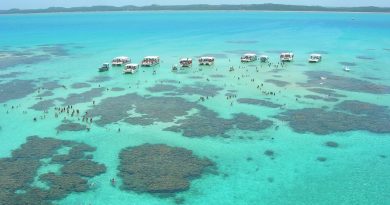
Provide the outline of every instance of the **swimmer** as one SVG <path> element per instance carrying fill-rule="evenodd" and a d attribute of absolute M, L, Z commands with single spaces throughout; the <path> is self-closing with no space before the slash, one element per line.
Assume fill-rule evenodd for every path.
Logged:
<path fill-rule="evenodd" d="M 114 178 L 113 177 L 110 181 L 112 186 L 115 186 L 116 182 Z"/>

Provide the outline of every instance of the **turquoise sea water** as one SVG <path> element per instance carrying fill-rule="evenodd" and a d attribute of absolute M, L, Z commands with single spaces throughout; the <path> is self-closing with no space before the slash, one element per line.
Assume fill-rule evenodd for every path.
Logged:
<path fill-rule="evenodd" d="M 348 128 L 334 131 L 335 125 L 316 120 L 324 116 L 311 113 L 306 123 L 293 127 L 294 122 L 276 117 L 289 110 L 301 110 L 305 108 L 316 108 L 331 113 L 342 102 L 355 101 L 384 106 L 390 106 L 390 24 L 390 14 L 262 12 L 119 12 L 113 13 L 8 15 L 0 16 L 0 158 L 10 157 L 12 152 L 26 142 L 26 138 L 33 135 L 80 142 L 96 147 L 92 160 L 107 166 L 106 172 L 88 180 L 96 186 L 85 192 L 75 192 L 53 203 L 58 204 L 174 204 L 183 199 L 185 204 L 390 204 L 390 156 L 389 107 L 377 112 L 371 110 L 367 113 L 353 115 L 349 119 L 331 114 L 330 121 Z M 169 92 L 152 92 L 147 89 L 160 84 L 180 87 L 193 86 L 195 90 L 203 85 L 215 86 L 216 91 L 206 88 L 215 97 L 200 93 L 173 93 L 176 97 L 216 112 L 219 118 L 232 119 L 234 114 L 242 113 L 273 122 L 271 127 L 254 131 L 236 128 L 223 131 L 224 135 L 207 134 L 195 137 L 186 136 L 182 133 L 164 130 L 197 111 L 190 110 L 187 116 L 177 116 L 175 120 L 162 120 L 150 125 L 139 125 L 117 120 L 103 125 L 98 123 L 99 117 L 94 118 L 90 131 L 56 131 L 64 117 L 75 122 L 84 123 L 63 113 L 56 119 L 54 107 L 71 105 L 84 112 L 92 109 L 108 98 L 134 93 L 145 98 L 158 97 L 163 100 L 170 96 Z M 214 162 L 218 173 L 205 173 L 192 181 L 189 189 L 167 198 L 147 193 L 139 193 L 111 186 L 110 179 L 115 178 L 121 183 L 118 176 L 119 154 L 123 148 L 141 145 L 145 143 L 158 144 L 187 148 L 200 158 L 206 157 Z M 111 68 L 108 72 L 98 73 L 97 69 L 101 64 L 121 55 L 129 56 L 133 62 L 140 62 L 146 55 L 160 55 L 162 64 L 154 68 L 142 68 L 134 75 L 122 75 L 122 68 Z M 182 57 L 196 58 L 205 55 L 216 56 L 214 67 L 200 67 L 196 65 L 184 71 L 172 72 L 171 67 Z M 259 63 L 240 64 L 240 56 L 248 52 L 270 55 L 271 66 Z M 277 67 L 279 54 L 284 51 L 294 52 L 295 60 L 283 67 Z M 239 98 L 260 99 L 280 105 L 275 107 L 238 103 Z M 318 64 L 310 64 L 306 62 L 310 53 L 322 53 L 323 61 Z M 326 100 L 334 96 L 311 92 L 311 88 L 323 88 L 337 93 L 336 100 Z M 150 109 L 164 110 L 167 104 L 140 103 L 146 111 Z M 33 110 L 32 105 L 53 99 L 53 106 L 45 106 L 40 110 Z M 51 171 L 58 172 L 58 168 L 47 166 L 39 169 L 36 176 Z M 324 133 L 314 131 L 307 125 L 319 127 L 330 132 Z M 272 80 L 285 81 L 286 85 L 275 85 Z M 87 83 L 85 87 L 77 88 L 73 83 Z M 90 96 L 84 93 L 92 89 L 99 90 Z M 338 146 L 326 146 L 326 142 L 336 142 Z M 318 75 L 311 80 L 309 71 Z M 210 96 L 206 101 L 198 101 L 202 97 Z M 350 73 L 342 70 L 349 65 Z M 312 99 L 309 95 L 314 95 L 322 99 Z M 38 96 L 48 90 L 47 96 Z M 229 73 L 230 65 L 236 69 Z M 272 152 L 271 156 L 264 153 L 268 150 Z M 111 88 L 123 88 L 115 92 Z M 192 129 L 203 129 L 193 125 Z M 368 104 L 358 109 L 368 108 Z M 338 113 L 348 112 L 342 109 Z"/>

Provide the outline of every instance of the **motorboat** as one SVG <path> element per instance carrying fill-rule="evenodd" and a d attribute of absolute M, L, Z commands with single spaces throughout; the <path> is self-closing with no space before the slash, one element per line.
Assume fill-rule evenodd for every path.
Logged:
<path fill-rule="evenodd" d="M 190 58 L 184 58 L 180 59 L 180 66 L 183 67 L 191 67 L 192 65 L 192 59 Z"/>
<path fill-rule="evenodd" d="M 158 56 L 148 56 L 144 57 L 144 58 L 141 64 L 141 65 L 145 67 L 151 67 L 159 64 L 160 62 L 160 57 Z"/>
<path fill-rule="evenodd" d="M 241 55 L 241 62 L 245 63 L 248 62 L 253 62 L 257 60 L 257 55 L 252 53 L 247 53 L 248 54 L 244 54 L 242 57 Z"/>
<path fill-rule="evenodd" d="M 308 60 L 309 63 L 318 63 L 322 60 L 322 56 L 319 54 L 311 54 Z"/>
<path fill-rule="evenodd" d="M 110 64 L 109 63 L 105 63 L 103 64 L 102 65 L 99 69 L 98 68 L 99 72 L 104 72 L 109 70 L 110 66 Z"/>
<path fill-rule="evenodd" d="M 133 74 L 137 72 L 139 68 L 139 65 L 137 64 L 126 64 L 124 69 L 123 72 L 125 74 Z"/>
<path fill-rule="evenodd" d="M 290 52 L 291 53 L 281 53 L 280 56 L 280 60 L 283 62 L 289 62 L 293 61 L 294 57 L 294 54 Z"/>
<path fill-rule="evenodd" d="M 205 65 L 209 66 L 214 65 L 215 59 L 216 58 L 207 56 L 205 57 L 201 57 L 198 59 L 199 63 L 199 65 Z"/>
<path fill-rule="evenodd" d="M 115 57 L 112 61 L 112 66 L 122 66 L 123 64 L 130 63 L 131 61 L 129 57 L 123 56 L 118 56 L 120 57 Z"/>
<path fill-rule="evenodd" d="M 347 66 L 345 66 L 343 70 L 347 72 L 350 72 L 352 70 Z"/>
<path fill-rule="evenodd" d="M 269 56 L 265 55 L 261 55 L 260 57 L 260 61 L 264 63 L 269 61 Z"/>

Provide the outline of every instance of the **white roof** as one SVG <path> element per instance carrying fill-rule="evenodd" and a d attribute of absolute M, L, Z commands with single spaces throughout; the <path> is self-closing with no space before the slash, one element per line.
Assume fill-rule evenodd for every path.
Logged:
<path fill-rule="evenodd" d="M 103 63 L 103 65 L 109 65 L 111 63 Z"/>
<path fill-rule="evenodd" d="M 321 57 L 321 54 L 312 54 L 309 56 L 317 57 Z"/>
<path fill-rule="evenodd" d="M 133 64 L 126 64 L 126 67 L 137 67 L 139 65 L 137 64 L 131 63 Z"/>
<path fill-rule="evenodd" d="M 256 54 L 252 53 L 246 53 L 248 54 L 244 54 L 244 56 L 256 56 Z"/>
<path fill-rule="evenodd" d="M 180 59 L 180 61 L 189 61 L 193 59 L 190 58 L 184 58 Z"/>
<path fill-rule="evenodd" d="M 160 57 L 158 56 L 148 56 L 144 57 L 144 59 L 158 59 Z"/>
<path fill-rule="evenodd" d="M 281 53 L 281 55 L 293 55 L 293 53 L 291 52 L 287 52 L 285 53 Z"/>
<path fill-rule="evenodd" d="M 198 59 L 214 59 L 214 57 L 206 56 L 205 57 L 201 57 Z"/>

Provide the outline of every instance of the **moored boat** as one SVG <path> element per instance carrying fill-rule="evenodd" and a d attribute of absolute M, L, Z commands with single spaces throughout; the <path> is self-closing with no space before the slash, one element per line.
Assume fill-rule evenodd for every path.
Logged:
<path fill-rule="evenodd" d="M 144 57 L 144 58 L 141 64 L 141 65 L 145 67 L 151 67 L 159 64 L 160 62 L 160 57 L 158 56 L 148 56 Z"/>
<path fill-rule="evenodd" d="M 322 60 L 322 56 L 319 54 L 311 54 L 308 60 L 309 63 L 317 63 L 321 61 Z"/>
<path fill-rule="evenodd" d="M 133 74 L 137 72 L 139 68 L 139 65 L 137 64 L 126 64 L 126 65 L 123 71 L 124 74 Z"/>
<path fill-rule="evenodd" d="M 109 70 L 110 64 L 108 63 L 103 63 L 105 64 L 102 64 L 101 68 L 100 66 L 98 70 L 100 71 L 98 72 L 104 72 Z"/>
<path fill-rule="evenodd" d="M 191 67 L 192 65 L 192 59 L 190 58 L 184 58 L 180 59 L 180 66 L 183 67 Z"/>
<path fill-rule="evenodd" d="M 243 54 L 245 55 L 241 56 L 241 62 L 245 63 L 248 62 L 253 62 L 257 60 L 257 55 L 253 53 L 246 53 L 248 54 Z"/>
<path fill-rule="evenodd" d="M 198 59 L 199 63 L 199 65 L 207 65 L 209 66 L 214 65 L 215 59 L 214 57 L 207 56 L 205 57 L 201 57 Z"/>
<path fill-rule="evenodd" d="M 118 56 L 120 57 L 115 57 L 112 61 L 112 66 L 121 66 L 126 63 L 130 63 L 131 61 L 129 57 L 123 56 Z"/>
<path fill-rule="evenodd" d="M 280 58 L 281 61 L 284 62 L 289 62 L 293 61 L 294 57 L 294 54 L 290 52 L 291 53 L 281 53 Z"/>

